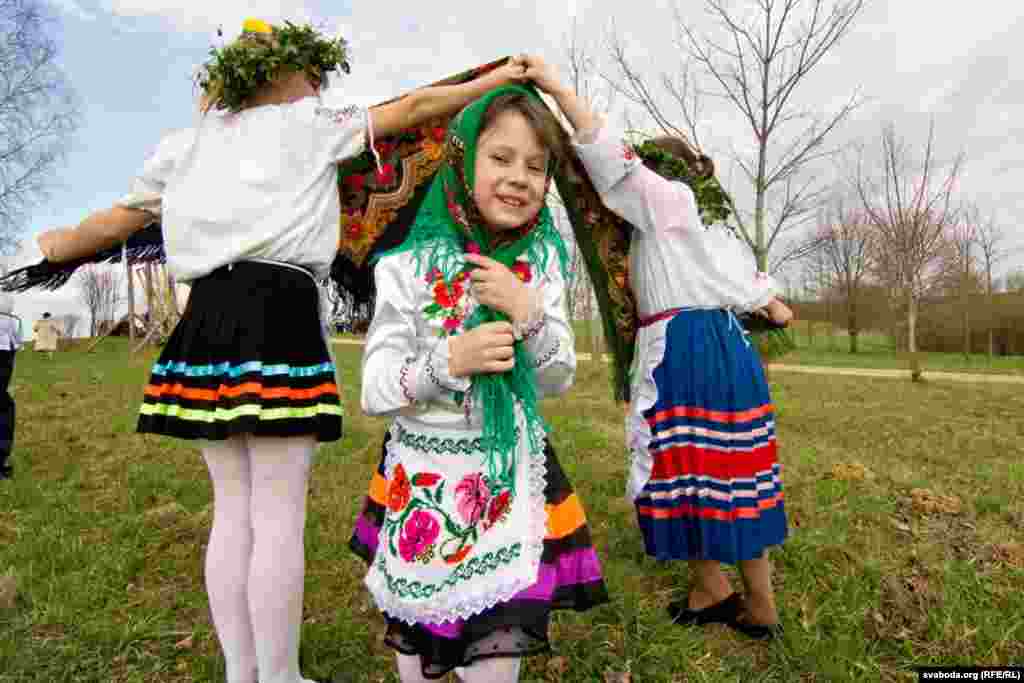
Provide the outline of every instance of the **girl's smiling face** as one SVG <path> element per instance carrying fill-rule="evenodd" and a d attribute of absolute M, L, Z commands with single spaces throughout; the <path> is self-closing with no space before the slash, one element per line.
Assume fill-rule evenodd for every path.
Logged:
<path fill-rule="evenodd" d="M 496 232 L 518 228 L 534 218 L 542 207 L 546 188 L 549 153 L 525 117 L 513 108 L 500 113 L 478 139 L 473 192 L 473 199 L 483 218 L 491 229 Z"/>

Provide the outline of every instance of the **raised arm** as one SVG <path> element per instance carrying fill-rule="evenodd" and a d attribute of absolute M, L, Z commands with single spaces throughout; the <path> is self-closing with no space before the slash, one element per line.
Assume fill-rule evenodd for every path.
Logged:
<path fill-rule="evenodd" d="M 52 263 L 63 263 L 90 256 L 123 242 L 133 234 L 155 221 L 157 217 L 148 210 L 115 206 L 114 207 L 91 214 L 76 227 L 52 229 L 39 234 L 37 242 L 45 258 Z"/>
<path fill-rule="evenodd" d="M 371 127 L 375 135 L 385 137 L 435 118 L 452 114 L 460 110 L 467 104 L 499 86 L 526 80 L 526 68 L 519 59 L 514 59 L 480 77 L 462 84 L 447 86 L 436 86 L 419 89 L 396 101 L 374 107 L 369 110 Z"/>
<path fill-rule="evenodd" d="M 656 230 L 685 229 L 701 226 L 694 195 L 686 185 L 668 180 L 645 167 L 619 132 L 607 126 L 601 117 L 593 113 L 589 106 L 559 80 L 555 70 L 538 57 L 528 56 L 526 74 L 540 89 L 553 97 L 574 128 L 573 147 L 581 159 L 596 190 L 607 207 L 642 232 L 650 233 Z"/>
<path fill-rule="evenodd" d="M 164 188 L 178 161 L 190 147 L 194 137 L 193 129 L 185 129 L 171 133 L 162 139 L 153 153 L 146 161 L 140 174 L 135 178 L 130 192 L 121 198 L 113 207 L 92 213 L 76 227 L 51 230 L 41 233 L 36 240 L 47 260 L 54 263 L 66 262 L 93 255 L 127 240 L 130 236 L 158 219 L 162 210 L 162 196 Z"/>

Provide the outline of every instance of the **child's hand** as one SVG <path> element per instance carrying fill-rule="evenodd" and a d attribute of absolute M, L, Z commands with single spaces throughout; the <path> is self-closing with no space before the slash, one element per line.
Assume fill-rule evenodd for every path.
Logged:
<path fill-rule="evenodd" d="M 467 332 L 449 338 L 449 373 L 454 377 L 462 377 L 485 373 L 499 373 L 511 370 L 514 365 L 514 339 L 511 323 L 501 321 L 482 324 Z"/>
<path fill-rule="evenodd" d="M 525 55 L 526 69 L 526 77 L 534 82 L 539 89 L 548 94 L 553 94 L 563 86 L 558 77 L 557 71 L 540 57 L 533 55 Z"/>
<path fill-rule="evenodd" d="M 527 80 L 526 73 L 526 64 L 522 56 L 512 58 L 505 64 L 496 68 L 486 75 L 494 80 L 497 85 L 504 85 L 512 83 L 519 83 Z"/>
<path fill-rule="evenodd" d="M 56 263 L 60 261 L 61 243 L 70 238 L 69 234 L 74 228 L 59 228 L 44 231 L 37 236 L 37 243 L 46 260 L 52 263 Z"/>
<path fill-rule="evenodd" d="M 778 299 L 773 298 L 764 310 L 772 321 L 778 325 L 785 326 L 793 319 L 793 313 L 791 309 Z"/>
<path fill-rule="evenodd" d="M 514 321 L 523 322 L 528 321 L 531 311 L 531 303 L 530 291 L 518 276 L 500 262 L 480 254 L 466 254 L 466 262 L 479 266 L 469 271 L 472 284 L 472 292 L 479 303 L 506 314 Z"/>

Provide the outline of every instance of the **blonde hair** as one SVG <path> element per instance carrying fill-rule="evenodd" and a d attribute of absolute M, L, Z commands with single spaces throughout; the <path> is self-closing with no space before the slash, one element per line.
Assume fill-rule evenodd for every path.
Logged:
<path fill-rule="evenodd" d="M 568 156 L 566 149 L 566 134 L 549 108 L 539 100 L 535 100 L 520 92 L 513 92 L 496 96 L 489 104 L 482 117 L 478 137 L 494 125 L 500 115 L 508 111 L 515 111 L 521 115 L 536 135 L 542 147 L 549 151 L 548 175 L 552 175 Z"/>

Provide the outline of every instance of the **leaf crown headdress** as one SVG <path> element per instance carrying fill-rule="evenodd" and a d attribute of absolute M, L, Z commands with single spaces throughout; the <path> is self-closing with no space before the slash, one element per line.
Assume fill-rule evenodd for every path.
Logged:
<path fill-rule="evenodd" d="M 212 108 L 236 112 L 261 88 L 282 74 L 291 71 L 298 71 L 322 80 L 325 73 L 340 69 L 346 74 L 350 72 L 347 43 L 341 36 L 334 39 L 326 38 L 309 25 L 300 26 L 286 21 L 283 26 L 274 26 L 257 19 L 249 19 L 244 22 L 242 35 L 235 41 L 220 48 L 210 48 L 210 59 L 201 68 L 196 80 Z"/>
<path fill-rule="evenodd" d="M 713 173 L 706 174 L 697 169 L 693 169 L 683 158 L 668 151 L 651 138 L 632 144 L 633 151 L 653 170 L 664 178 L 685 183 L 694 193 L 701 219 L 705 225 L 726 221 L 732 214 L 732 200 L 723 189 Z"/>

